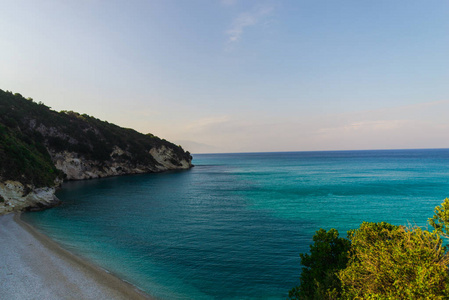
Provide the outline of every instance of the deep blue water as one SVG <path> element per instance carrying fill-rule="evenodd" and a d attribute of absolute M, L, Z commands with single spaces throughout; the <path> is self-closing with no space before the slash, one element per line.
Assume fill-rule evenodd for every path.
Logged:
<path fill-rule="evenodd" d="M 337 228 L 344 237 L 347 230 L 358 227 L 362 221 L 385 221 L 396 224 L 425 226 L 435 207 L 449 196 L 449 150 L 401 150 L 227 154 L 194 155 L 194 168 L 187 171 L 129 176 L 65 183 L 57 195 L 63 201 L 63 205 L 46 211 L 25 214 L 23 218 L 34 225 L 69 250 L 94 262 L 152 295 L 164 299 L 285 299 L 289 289 L 297 284 L 300 271 L 299 253 L 307 251 L 315 231 L 321 228 Z"/>

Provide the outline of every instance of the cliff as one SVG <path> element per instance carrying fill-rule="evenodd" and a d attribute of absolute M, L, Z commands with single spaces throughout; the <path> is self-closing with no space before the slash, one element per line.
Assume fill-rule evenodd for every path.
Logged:
<path fill-rule="evenodd" d="M 75 180 L 132 174 L 191 168 L 191 155 L 180 147 L 150 134 L 145 135 L 131 129 L 123 128 L 87 115 L 69 111 L 55 112 L 41 102 L 36 103 L 30 98 L 26 99 L 19 94 L 0 90 L 0 213 L 53 206 L 59 202 L 54 196 L 55 188 L 64 180 Z"/>

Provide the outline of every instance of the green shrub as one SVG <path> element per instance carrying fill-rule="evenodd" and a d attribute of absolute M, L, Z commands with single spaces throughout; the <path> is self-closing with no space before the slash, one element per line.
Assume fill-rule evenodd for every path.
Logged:
<path fill-rule="evenodd" d="M 447 197 L 440 206 L 438 206 L 434 209 L 434 213 L 435 213 L 433 217 L 428 219 L 429 224 L 433 227 L 437 233 L 446 237 L 448 237 L 449 233 L 449 200 Z"/>
<path fill-rule="evenodd" d="M 290 291 L 289 297 L 295 299 L 449 299 L 449 253 L 443 243 L 442 237 L 449 237 L 449 199 L 445 199 L 443 203 L 435 208 L 435 215 L 428 221 L 435 229 L 430 231 L 417 227 L 396 226 L 385 222 L 377 223 L 363 222 L 359 228 L 348 232 L 348 240 L 338 238 L 338 232 L 334 229 L 327 231 L 321 229 L 314 235 L 314 244 L 310 246 L 310 254 L 301 254 L 301 263 L 304 267 L 300 279 L 300 285 Z"/>
<path fill-rule="evenodd" d="M 335 299 L 340 295 L 341 289 L 340 281 L 336 273 L 347 265 L 348 259 L 348 252 L 350 245 L 349 240 L 339 237 L 339 233 L 335 228 L 328 231 L 321 229 L 316 232 L 313 238 L 314 243 L 310 247 L 310 254 L 300 254 L 301 262 L 303 266 L 300 278 L 300 286 L 293 288 L 289 293 L 289 299 Z"/>
<path fill-rule="evenodd" d="M 37 145 L 19 132 L 13 131 L 5 127 L 0 124 L 0 178 L 7 180 L 15 180 L 26 184 L 30 183 L 38 187 L 49 186 L 53 186 L 55 179 L 62 173 L 56 169 L 46 149 L 41 145 Z"/>
<path fill-rule="evenodd" d="M 343 299 L 442 299 L 447 297 L 449 284 L 449 275 L 446 268 L 449 263 L 449 257 L 446 252 L 441 238 L 438 234 L 424 230 L 418 227 L 410 228 L 400 227 L 385 223 L 363 223 L 359 229 L 350 232 L 349 237 L 351 241 L 350 260 L 348 266 L 339 272 L 338 276 L 342 283 Z"/>

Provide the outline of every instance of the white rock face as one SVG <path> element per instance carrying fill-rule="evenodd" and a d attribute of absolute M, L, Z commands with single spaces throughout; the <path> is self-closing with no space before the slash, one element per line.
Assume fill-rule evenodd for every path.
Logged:
<path fill-rule="evenodd" d="M 154 148 L 149 151 L 149 152 L 153 157 L 160 165 L 158 168 L 161 171 L 163 171 L 171 169 L 187 169 L 191 167 L 191 163 L 186 160 L 183 160 L 179 161 L 174 152 L 173 149 L 167 148 L 163 146 L 159 148 Z"/>
<path fill-rule="evenodd" d="M 65 151 L 56 153 L 52 153 L 52 159 L 57 169 L 63 171 L 66 175 L 68 180 L 78 180 L 122 175 L 129 174 L 137 174 L 151 172 L 159 172 L 174 169 L 187 169 L 191 167 L 191 163 L 186 160 L 179 161 L 173 150 L 165 147 L 151 149 L 149 152 L 158 164 L 154 165 L 142 165 L 144 164 L 132 165 L 130 162 L 119 160 L 122 155 L 132 156 L 132 154 L 127 152 L 116 146 L 110 155 L 111 159 L 101 165 L 98 161 L 88 160 L 78 155 L 78 153 Z"/>
<path fill-rule="evenodd" d="M 128 153 L 120 148 L 121 147 L 115 146 L 114 147 L 112 153 L 110 155 L 111 157 L 118 156 L 122 156 L 124 154 L 130 154 Z"/>
<path fill-rule="evenodd" d="M 3 214 L 14 211 L 19 211 L 27 208 L 31 209 L 36 208 L 36 209 L 40 208 L 53 206 L 59 203 L 59 200 L 54 196 L 55 191 L 55 187 L 35 188 L 30 186 L 26 187 L 21 183 L 17 181 L 8 181 L 4 182 L 0 182 L 0 215 Z"/>
<path fill-rule="evenodd" d="M 191 162 L 185 159 L 180 159 L 172 149 L 164 146 L 151 149 L 148 153 L 156 160 L 148 165 L 138 164 L 133 164 L 122 156 L 129 157 L 133 155 L 117 146 L 116 145 L 110 155 L 110 160 L 102 163 L 92 160 L 88 160 L 76 153 L 66 151 L 54 153 L 50 153 L 55 167 L 66 174 L 66 180 L 77 180 L 131 174 L 135 174 L 180 169 L 188 169 L 192 167 Z M 30 185 L 26 186 L 17 181 L 0 182 L 0 214 L 27 209 L 35 209 L 54 206 L 60 202 L 55 196 L 55 187 L 36 188 Z M 55 186 L 60 184 L 62 180 L 56 180 Z"/>
<path fill-rule="evenodd" d="M 78 180 L 95 178 L 113 176 L 128 174 L 142 173 L 146 171 L 153 171 L 134 167 L 125 164 L 112 161 L 101 165 L 98 161 L 90 160 L 80 157 L 77 153 L 64 151 L 64 152 L 55 153 L 52 155 L 52 159 L 57 169 L 63 171 L 66 175 L 68 180 Z M 117 155 L 119 156 L 125 153 L 119 148 L 113 151 L 110 156 Z"/>

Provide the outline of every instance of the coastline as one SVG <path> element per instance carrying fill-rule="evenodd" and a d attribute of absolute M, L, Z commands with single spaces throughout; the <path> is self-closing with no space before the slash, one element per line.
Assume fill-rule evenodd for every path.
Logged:
<path fill-rule="evenodd" d="M 41 233 L 29 224 L 21 220 L 20 213 L 16 214 L 9 214 L 0 216 L 0 252 L 3 260 L 0 266 L 0 294 L 9 299 L 28 299 L 32 298 L 41 299 L 155 299 L 138 290 L 135 286 L 120 279 L 97 266 L 90 263 L 62 248 L 55 242 L 45 235 Z"/>

